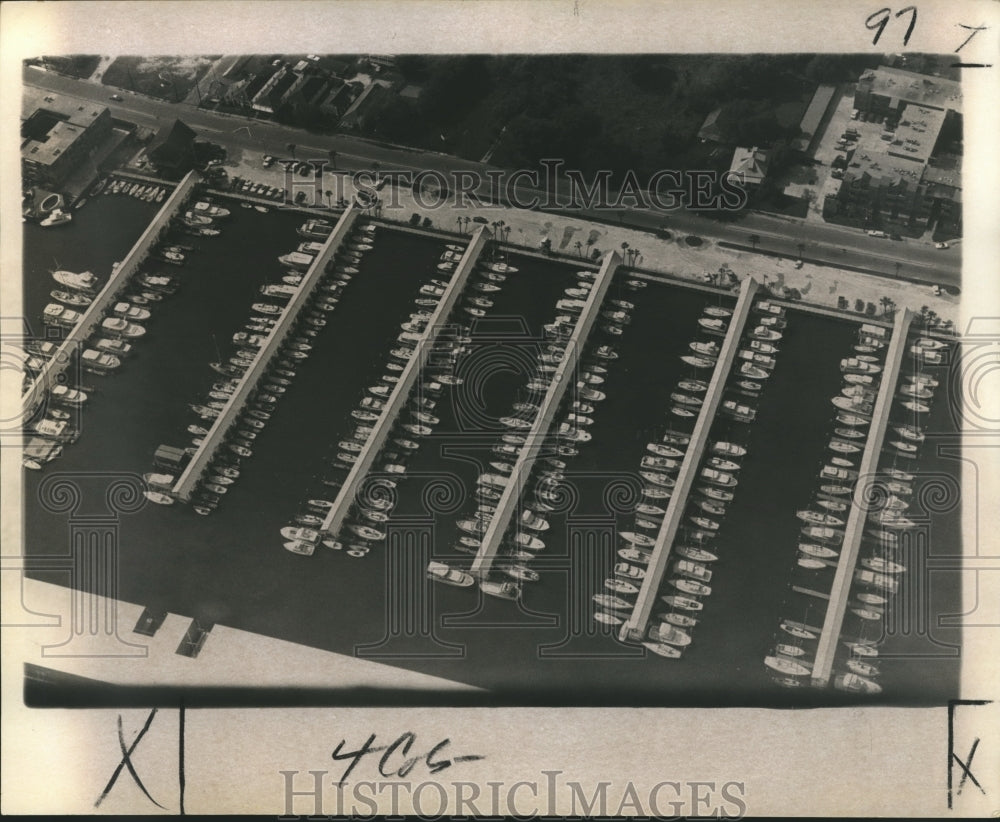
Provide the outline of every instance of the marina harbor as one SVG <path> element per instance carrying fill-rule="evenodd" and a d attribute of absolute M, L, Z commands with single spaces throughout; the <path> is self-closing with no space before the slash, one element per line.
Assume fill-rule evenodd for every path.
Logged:
<path fill-rule="evenodd" d="M 634 267 L 634 256 L 612 250 L 595 262 L 519 249 L 485 224 L 468 234 L 394 224 L 355 202 L 338 209 L 274 209 L 265 197 L 213 190 L 192 171 L 169 188 L 122 175 L 102 180 L 68 226 L 25 225 L 25 306 L 40 332 L 25 344 L 27 547 L 33 557 L 61 549 L 62 519 L 37 503 L 49 474 L 97 469 L 141 477 L 145 506 L 121 522 L 118 588 L 96 590 L 144 610 L 135 630 L 150 636 L 169 612 L 193 620 L 177 652 L 197 659 L 222 640 L 218 625 L 410 669 L 518 700 L 525 670 L 537 689 L 616 703 L 687 704 L 696 692 L 727 704 L 833 704 L 860 699 L 920 700 L 936 689 L 912 688 L 914 670 L 933 670 L 946 691 L 956 675 L 946 658 L 920 661 L 894 625 L 915 594 L 911 580 L 928 532 L 954 533 L 957 512 L 929 513 L 919 477 L 947 462 L 929 443 L 952 435 L 946 403 L 938 399 L 956 343 L 921 326 L 906 308 L 889 318 L 867 318 L 781 299 L 754 277 L 712 286 Z M 101 257 L 74 238 L 113 224 Z M 726 697 L 708 686 L 727 681 Z"/>
<path fill-rule="evenodd" d="M 169 682 L 210 683 L 239 655 L 231 678 L 320 691 L 318 703 L 383 705 L 454 699 L 490 706 L 726 707 L 939 706 L 958 697 L 979 600 L 968 600 L 984 495 L 965 491 L 975 463 L 960 429 L 985 394 L 978 364 L 987 320 L 971 318 L 963 267 L 982 267 L 982 237 L 963 237 L 972 188 L 963 193 L 965 68 L 951 53 L 628 54 L 625 47 L 598 54 L 346 54 L 33 55 L 20 66 L 21 313 L 4 324 L 4 375 L 12 385 L 13 455 L 23 516 L 21 625 L 57 613 L 52 597 L 72 596 L 66 644 L 34 673 L 127 684 L 108 642 L 129 659 L 152 647 Z M 598 20 L 598 9 L 574 10 L 574 24 Z"/>

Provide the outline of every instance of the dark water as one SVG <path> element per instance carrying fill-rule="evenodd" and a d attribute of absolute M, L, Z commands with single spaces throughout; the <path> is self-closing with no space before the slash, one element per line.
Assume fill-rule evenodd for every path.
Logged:
<path fill-rule="evenodd" d="M 840 388 L 839 359 L 849 355 L 855 325 L 796 313 L 752 426 L 718 423 L 712 437 L 741 440 L 748 448 L 738 491 L 719 537 L 721 558 L 695 642 L 680 661 L 645 658 L 592 623 L 590 599 L 613 565 L 614 529 L 628 526 L 644 447 L 670 424 L 668 395 L 691 370 L 678 359 L 696 333 L 699 312 L 714 296 L 659 283 L 634 293 L 618 277 L 609 294 L 638 304 L 625 334 L 613 342 L 620 358 L 607 364 L 606 400 L 594 408 L 593 441 L 567 462 L 568 501 L 544 536 L 547 548 L 532 566 L 543 574 L 518 604 L 485 597 L 476 588 L 460 589 L 425 584 L 422 571 L 432 556 L 460 565 L 472 558 L 455 552 L 456 521 L 474 509 L 467 496 L 501 434 L 496 420 L 519 398 L 556 301 L 573 279 L 573 266 L 521 256 L 511 260 L 520 270 L 505 282 L 487 316 L 473 325 L 473 350 L 459 367 L 464 385 L 444 392 L 434 412 L 442 421 L 409 465 L 385 545 L 359 560 L 321 548 L 309 559 L 286 552 L 278 532 L 309 498 L 335 494 L 321 484 L 337 445 L 356 425 L 349 412 L 380 375 L 420 283 L 433 276 L 443 241 L 382 230 L 356 276 L 255 446 L 240 478 L 212 517 L 198 517 L 187 506 L 150 506 L 121 520 L 118 596 L 126 601 L 489 688 L 500 700 L 525 698 L 557 703 L 746 704 L 788 701 L 790 694 L 770 692 L 762 661 L 773 642 L 779 619 L 799 606 L 790 592 L 799 524 L 794 512 L 810 501 L 831 429 L 830 397 Z M 83 416 L 84 436 L 59 461 L 26 477 L 28 552 L 51 555 L 65 550 L 66 519 L 43 511 L 35 499 L 40 480 L 56 472 L 144 473 L 158 444 L 188 445 L 189 403 L 199 402 L 217 377 L 208 367 L 243 324 L 260 285 L 280 278 L 277 256 L 295 248 L 301 216 L 235 208 L 221 238 L 185 239 L 199 246 L 182 269 L 165 268 L 183 280 L 178 294 L 154 307 L 148 333 L 118 376 L 87 378 L 98 389 Z M 156 206 L 101 196 L 81 210 L 71 226 L 53 232 L 26 225 L 26 306 L 30 318 L 47 302 L 53 256 L 65 268 L 103 272 L 133 244 Z M 923 631 L 899 624 L 884 645 L 908 657 L 882 663 L 887 699 L 938 702 L 956 693 L 957 667 Z M 934 545 L 957 546 L 958 507 L 933 515 Z M 932 590 L 931 607 L 958 612 L 955 581 Z M 954 473 L 957 461 L 924 447 L 926 470 Z M 926 425 L 946 437 L 950 421 L 941 402 Z"/>

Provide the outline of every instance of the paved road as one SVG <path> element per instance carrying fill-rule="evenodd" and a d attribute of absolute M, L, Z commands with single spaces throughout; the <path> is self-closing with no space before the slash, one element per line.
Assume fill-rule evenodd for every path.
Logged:
<path fill-rule="evenodd" d="M 330 149 L 337 151 L 337 168 L 348 170 L 371 168 L 376 161 L 382 169 L 452 172 L 463 170 L 503 175 L 507 173 L 488 165 L 439 153 L 386 145 L 347 135 L 323 136 L 262 120 L 222 114 L 186 104 L 166 102 L 118 89 L 124 99 L 120 102 L 110 100 L 111 89 L 95 81 L 78 80 L 30 66 L 24 68 L 25 84 L 109 105 L 114 116 L 156 129 L 179 116 L 206 138 L 224 145 L 229 151 L 240 150 L 254 154 L 288 155 L 287 144 L 295 144 L 297 159 L 327 159 Z M 937 250 L 929 243 L 917 240 L 893 241 L 869 237 L 855 229 L 749 212 L 732 222 L 723 222 L 693 212 L 628 209 L 608 210 L 576 209 L 576 216 L 651 230 L 664 227 L 676 233 L 687 233 L 750 246 L 752 234 L 759 238 L 758 249 L 794 257 L 802 256 L 817 262 L 860 267 L 889 276 L 953 286 L 961 285 L 959 249 Z M 522 203 L 539 193 L 527 185 L 517 185 L 517 195 Z M 478 192 L 486 199 L 492 194 L 485 187 Z"/>

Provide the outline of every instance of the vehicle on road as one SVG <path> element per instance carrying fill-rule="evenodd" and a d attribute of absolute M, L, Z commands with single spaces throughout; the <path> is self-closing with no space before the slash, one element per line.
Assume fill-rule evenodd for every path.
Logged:
<path fill-rule="evenodd" d="M 938 249 L 946 249 L 950 248 L 950 246 L 948 242 L 939 242 L 935 243 L 935 248 Z"/>

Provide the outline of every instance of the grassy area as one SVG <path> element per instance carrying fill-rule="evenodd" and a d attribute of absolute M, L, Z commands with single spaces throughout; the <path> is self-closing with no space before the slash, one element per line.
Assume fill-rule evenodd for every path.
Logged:
<path fill-rule="evenodd" d="M 114 60 L 102 76 L 102 83 L 174 102 L 182 101 L 204 75 L 216 58 L 203 56 L 167 57 L 151 56 L 147 57 L 125 56 Z"/>
<path fill-rule="evenodd" d="M 69 56 L 45 56 L 40 60 L 47 68 L 65 75 L 81 79 L 86 79 L 90 77 L 100 63 L 101 57 L 97 55 L 71 55 Z"/>
<path fill-rule="evenodd" d="M 451 153 L 477 161 L 489 152 L 494 165 L 535 168 L 541 159 L 556 158 L 588 174 L 605 168 L 619 175 L 631 170 L 641 178 L 663 168 L 687 169 L 716 167 L 722 160 L 697 135 L 709 112 L 723 110 L 716 123 L 724 146 L 771 146 L 786 142 L 798 135 L 798 123 L 818 82 L 837 81 L 871 58 L 791 55 L 603 55 L 407 56 L 396 61 L 399 72 L 424 91 L 417 102 L 389 96 L 370 112 L 361 129 L 368 136 Z"/>

